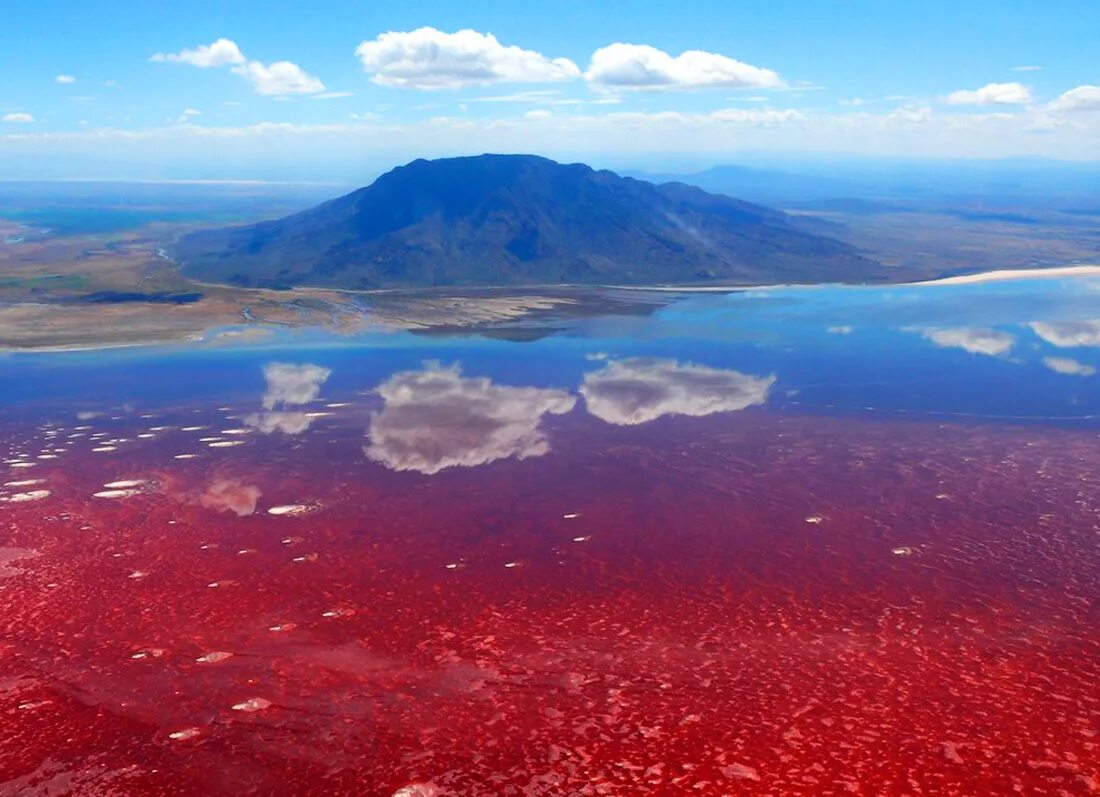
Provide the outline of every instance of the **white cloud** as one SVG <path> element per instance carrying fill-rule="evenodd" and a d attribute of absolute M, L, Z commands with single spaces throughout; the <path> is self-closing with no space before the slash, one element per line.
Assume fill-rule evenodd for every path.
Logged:
<path fill-rule="evenodd" d="M 1048 107 L 1052 110 L 1059 111 L 1100 111 L 1100 86 L 1090 85 L 1081 85 L 1064 93 L 1051 102 Z"/>
<path fill-rule="evenodd" d="M 855 329 L 849 325 L 837 325 L 828 327 L 826 331 L 830 334 L 843 335 L 850 335 Z"/>
<path fill-rule="evenodd" d="M 1100 347 L 1100 319 L 1071 322 L 1033 322 L 1028 325 L 1036 335 L 1051 345 L 1061 348 L 1088 347 Z"/>
<path fill-rule="evenodd" d="M 31 114 L 23 112 L 11 112 L 6 114 L 2 117 L 2 121 L 6 123 L 30 123 L 34 122 L 34 118 Z"/>
<path fill-rule="evenodd" d="M 921 330 L 919 334 L 939 347 L 961 349 L 969 353 L 996 356 L 1006 353 L 1012 349 L 1015 343 L 1015 338 L 1007 333 L 985 328 L 939 328 Z"/>
<path fill-rule="evenodd" d="M 315 94 L 310 98 L 320 100 L 345 98 L 354 96 L 354 93 L 349 91 L 330 91 L 317 94 Z"/>
<path fill-rule="evenodd" d="M 615 89 L 684 89 L 753 87 L 760 88 L 780 88 L 784 83 L 775 71 L 750 65 L 719 54 L 693 50 L 675 56 L 651 46 L 622 43 L 615 43 L 596 50 L 584 78 L 596 87 Z"/>
<path fill-rule="evenodd" d="M 1042 66 L 1032 65 L 1022 65 L 1020 66 L 1011 67 L 1012 71 L 1021 72 L 1031 72 L 1040 71 L 1044 68 Z"/>
<path fill-rule="evenodd" d="M 643 358 L 628 358 L 607 363 L 601 370 L 585 374 L 580 391 L 591 414 L 609 423 L 620 425 L 635 425 L 645 423 L 666 415 L 706 416 L 715 413 L 741 410 L 753 405 L 764 403 L 775 380 L 775 376 L 757 377 L 735 371 L 690 364 L 681 364 L 671 359 Z"/>
<path fill-rule="evenodd" d="M 55 77 L 55 82 L 59 84 L 72 84 L 76 82 L 76 78 L 73 76 L 65 74 L 60 74 Z"/>
<path fill-rule="evenodd" d="M 325 91 L 323 83 L 317 78 L 307 73 L 297 64 L 287 61 L 279 61 L 268 64 L 246 58 L 236 43 L 229 39 L 221 38 L 209 45 L 201 45 L 193 49 L 186 49 L 176 53 L 156 53 L 149 60 L 156 62 L 182 63 L 201 68 L 230 67 L 231 71 L 248 79 L 256 93 L 261 95 L 281 97 L 293 94 L 319 94 Z"/>
<path fill-rule="evenodd" d="M 431 27 L 423 27 L 414 31 L 382 33 L 373 40 L 363 41 L 355 52 L 366 71 L 372 73 L 372 82 L 383 86 L 418 89 L 442 89 L 510 82 L 552 82 L 580 77 L 580 69 L 571 61 L 564 58 L 550 59 L 537 52 L 514 46 L 504 46 L 491 34 L 468 29 L 447 33 Z"/>
<path fill-rule="evenodd" d="M 468 378 L 462 376 L 459 368 L 428 364 L 422 370 L 398 373 L 376 388 L 383 401 L 383 410 L 372 415 L 369 431 L 369 444 L 363 449 L 368 458 L 394 470 L 435 474 L 447 468 L 476 466 L 511 457 L 522 459 L 548 454 L 550 445 L 539 425 L 544 415 L 568 413 L 574 406 L 576 398 L 564 390 L 496 385 L 486 377 Z"/>
<path fill-rule="evenodd" d="M 1031 90 L 1022 84 L 1014 82 L 1007 83 L 991 83 L 975 90 L 961 90 L 953 92 L 947 96 L 946 100 L 949 104 L 958 105 L 1015 105 L 1026 104 L 1032 101 Z"/>
<path fill-rule="evenodd" d="M 732 145 L 743 151 L 823 149 L 879 156 L 978 157 L 1021 157 L 1030 155 L 1100 161 L 1100 113 L 1057 113 L 1035 106 L 1016 112 L 998 112 L 998 106 L 978 112 L 936 113 L 924 106 L 906 106 L 885 112 L 856 109 L 837 113 L 807 108 L 795 114 L 742 117 L 716 112 L 656 111 L 557 113 L 545 118 L 523 119 L 523 108 L 495 117 L 398 122 L 387 115 L 371 121 L 349 120 L 328 123 L 184 124 L 131 128 L 90 126 L 86 129 L 39 131 L 35 125 L 0 125 L 0 157 L 40 161 L 44 158 L 77 154 L 85 158 L 92 147 L 100 158 L 108 153 L 135 162 L 165 159 L 171 153 L 191 152 L 231 159 L 254 160 L 264 151 L 307 162 L 330 157 L 363 158 L 379 152 L 454 154 L 471 151 L 562 153 L 563 141 L 580 142 L 581 151 L 635 153 L 689 150 L 716 159 L 729 156 Z M 1035 133 L 1042 116 L 1055 118 L 1060 123 Z M 245 142 L 258 138 L 266 139 L 262 147 Z"/>
<path fill-rule="evenodd" d="M 709 117 L 717 121 L 756 126 L 766 126 L 783 124 L 798 121 L 804 118 L 803 114 L 797 110 L 793 109 L 776 110 L 772 109 L 724 109 L 712 112 Z"/>
<path fill-rule="evenodd" d="M 1049 369 L 1057 373 L 1066 375 L 1091 376 L 1096 373 L 1096 368 L 1090 365 L 1085 364 L 1071 358 L 1055 357 L 1045 357 L 1043 362 Z"/>
<path fill-rule="evenodd" d="M 235 42 L 226 38 L 220 38 L 211 44 L 207 45 L 201 45 L 193 49 L 185 49 L 177 53 L 155 53 L 149 60 L 156 62 L 164 62 L 183 63 L 202 68 L 208 68 L 243 64 L 246 59 Z"/>
<path fill-rule="evenodd" d="M 297 64 L 287 61 L 279 61 L 266 65 L 258 61 L 250 61 L 246 64 L 233 67 L 232 71 L 248 78 L 257 94 L 269 96 L 284 96 L 292 94 L 315 94 L 324 92 L 325 88 L 322 82 L 317 78 L 308 74 Z"/>

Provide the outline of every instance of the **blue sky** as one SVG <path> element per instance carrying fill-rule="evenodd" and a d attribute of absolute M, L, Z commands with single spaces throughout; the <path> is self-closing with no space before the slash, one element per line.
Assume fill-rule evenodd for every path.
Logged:
<path fill-rule="evenodd" d="M 42 0 L 14 5 L 0 36 L 0 176 L 332 178 L 343 172 L 374 169 L 410 157 L 482 151 L 531 151 L 604 163 L 659 166 L 677 162 L 716 163 L 764 153 L 962 157 L 1043 157 L 1100 160 L 1100 4 L 1093 0 L 1042 2 L 733 2 L 335 2 L 173 2 L 121 0 L 100 4 Z"/>

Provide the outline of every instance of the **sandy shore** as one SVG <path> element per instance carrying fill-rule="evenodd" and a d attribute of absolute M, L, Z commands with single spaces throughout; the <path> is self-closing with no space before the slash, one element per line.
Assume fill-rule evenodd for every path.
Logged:
<path fill-rule="evenodd" d="M 910 286 L 958 285 L 1017 280 L 1089 276 L 1100 276 L 1100 265 L 1080 265 L 1074 266 L 1044 268 L 999 270 L 904 284 Z"/>

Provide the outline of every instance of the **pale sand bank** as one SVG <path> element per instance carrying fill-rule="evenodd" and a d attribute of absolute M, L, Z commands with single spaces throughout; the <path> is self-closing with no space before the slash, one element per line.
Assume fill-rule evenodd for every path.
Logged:
<path fill-rule="evenodd" d="M 1089 276 L 1100 276 L 1100 265 L 1078 265 L 1074 266 L 1044 268 L 999 270 L 944 278 L 905 284 L 911 286 L 958 285 L 1017 280 Z"/>

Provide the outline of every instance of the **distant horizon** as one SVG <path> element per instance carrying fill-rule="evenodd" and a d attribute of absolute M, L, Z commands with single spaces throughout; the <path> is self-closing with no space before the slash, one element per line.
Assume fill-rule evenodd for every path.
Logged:
<path fill-rule="evenodd" d="M 267 167 L 268 176 L 258 176 L 254 168 L 238 168 L 237 173 L 209 174 L 213 169 L 195 166 L 193 174 L 186 165 L 176 164 L 165 171 L 183 173 L 178 176 L 130 172 L 124 169 L 111 174 L 37 174 L 32 171 L 24 175 L 0 174 L 0 184 L 43 183 L 182 185 L 232 185 L 326 187 L 345 188 L 363 185 L 390 170 L 422 158 L 432 160 L 490 155 L 527 155 L 547 158 L 562 163 L 579 163 L 636 177 L 688 176 L 725 168 L 741 169 L 750 172 L 782 174 L 827 179 L 843 175 L 866 179 L 877 174 L 900 178 L 912 169 L 913 176 L 924 179 L 928 168 L 960 169 L 956 176 L 1018 176 L 1023 172 L 1033 175 L 1063 176 L 1067 171 L 1079 178 L 1100 174 L 1100 161 L 1082 161 L 1044 156 L 954 158 L 916 155 L 908 156 L 859 155 L 831 152 L 798 152 L 738 153 L 723 157 L 706 158 L 694 153 L 648 153 L 626 158 L 620 153 L 593 153 L 589 156 L 565 155 L 535 151 L 515 152 L 471 151 L 434 155 L 407 155 L 376 153 L 368 162 L 344 168 L 334 163 L 315 168 L 301 167 L 312 176 L 279 175 L 279 167 Z"/>

